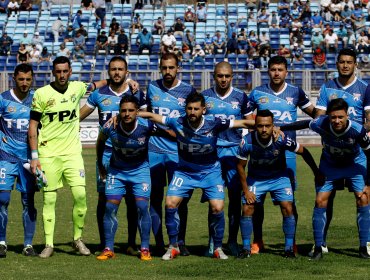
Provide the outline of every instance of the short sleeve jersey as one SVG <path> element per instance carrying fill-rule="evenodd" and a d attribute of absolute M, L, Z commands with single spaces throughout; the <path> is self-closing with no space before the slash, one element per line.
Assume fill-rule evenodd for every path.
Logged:
<path fill-rule="evenodd" d="M 26 161 L 30 156 L 27 137 L 30 114 L 30 109 L 33 97 L 33 92 L 30 92 L 24 100 L 19 100 L 12 89 L 1 93 L 0 95 L 0 160 L 12 162 Z"/>
<path fill-rule="evenodd" d="M 133 169 L 145 163 L 148 163 L 148 147 L 149 139 L 154 127 L 152 122 L 148 120 L 138 117 L 136 123 L 134 130 L 130 132 L 124 130 L 121 125 L 118 125 L 116 129 L 113 126 L 109 127 L 104 127 L 102 130 L 103 134 L 107 136 L 111 140 L 112 146 L 112 155 L 110 161 L 110 165 L 115 168 L 127 170 L 129 169 Z"/>
<path fill-rule="evenodd" d="M 331 100 L 338 98 L 343 98 L 347 102 L 349 107 L 348 112 L 350 119 L 360 124 L 363 124 L 365 116 L 364 115 L 364 110 L 370 109 L 370 90 L 367 90 L 367 86 L 368 84 L 364 81 L 356 77 L 354 81 L 349 85 L 344 87 L 340 83 L 337 78 L 329 81 L 323 85 L 320 90 L 316 108 L 326 111 L 328 105 Z"/>
<path fill-rule="evenodd" d="M 225 119 L 239 120 L 244 118 L 248 114 L 250 113 L 248 105 L 248 98 L 246 94 L 238 89 L 231 87 L 229 91 L 226 95 L 222 96 L 218 94 L 214 88 L 211 88 L 204 91 L 202 93 L 205 98 L 206 102 L 206 115 L 211 115 L 218 118 Z M 218 146 L 223 147 L 227 147 L 236 146 L 240 143 L 242 136 L 242 129 L 230 129 L 220 133 L 218 140 Z"/>
<path fill-rule="evenodd" d="M 217 140 L 219 133 L 233 126 L 233 120 L 224 120 L 210 116 L 204 116 L 202 122 L 198 128 L 193 128 L 189 123 L 187 117 L 180 117 L 176 118 L 164 117 L 164 123 L 172 129 L 176 134 L 179 159 L 179 167 L 186 170 L 197 171 L 213 167 L 218 160 L 217 151 Z"/>
<path fill-rule="evenodd" d="M 42 126 L 39 132 L 38 141 L 38 149 L 40 157 L 47 157 L 80 153 L 82 148 L 81 147 L 79 132 L 79 115 L 80 99 L 83 97 L 87 90 L 87 84 L 82 82 L 74 81 L 69 83 L 67 90 L 63 94 L 54 89 L 51 85 L 44 86 L 36 91 L 33 98 L 31 110 L 42 114 L 40 122 Z"/>
<path fill-rule="evenodd" d="M 295 153 L 299 148 L 300 144 L 287 136 L 283 140 L 280 136 L 277 141 L 270 140 L 268 144 L 264 144 L 258 139 L 257 132 L 255 131 L 244 136 L 241 142 L 237 153 L 237 157 L 243 160 L 248 160 L 249 156 L 248 167 L 248 175 L 255 178 L 274 178 L 280 176 L 286 169 L 286 160 L 285 151 L 287 150 Z"/>
<path fill-rule="evenodd" d="M 328 115 L 324 115 L 311 121 L 310 124 L 310 128 L 322 137 L 323 148 L 322 159 L 335 166 L 339 166 L 348 165 L 354 162 L 354 161 L 360 154 L 361 148 L 367 151 L 370 147 L 370 140 L 363 126 L 353 121 L 349 120 L 348 126 L 346 130 L 339 134 L 332 129 Z"/>
<path fill-rule="evenodd" d="M 189 84 L 188 84 L 181 81 L 175 86 L 169 89 L 164 86 L 162 80 L 161 80 L 152 81 L 149 85 L 147 91 L 147 99 L 148 109 L 157 114 L 168 117 L 176 117 L 185 115 L 185 101 L 188 95 L 197 91 Z M 164 153 L 170 153 L 174 154 L 177 153 L 177 147 L 175 142 L 163 137 L 154 136 L 150 138 L 149 151 L 153 152 Z M 158 125 L 158 129 L 168 129 L 162 125 Z"/>

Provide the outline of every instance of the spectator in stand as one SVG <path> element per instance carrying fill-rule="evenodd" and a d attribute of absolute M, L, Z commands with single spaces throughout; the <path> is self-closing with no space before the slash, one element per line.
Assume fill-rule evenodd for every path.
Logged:
<path fill-rule="evenodd" d="M 300 19 L 302 12 L 302 7 L 298 5 L 297 1 L 294 1 L 293 4 L 293 6 L 291 10 L 290 9 L 290 13 L 292 20 L 296 19 Z"/>
<path fill-rule="evenodd" d="M 347 48 L 349 48 L 356 49 L 356 37 L 352 29 L 347 29 L 348 37 Z"/>
<path fill-rule="evenodd" d="M 50 62 L 51 60 L 51 55 L 48 51 L 47 47 L 45 45 L 42 50 L 39 57 L 39 63 L 43 62 L 47 61 L 45 62 Z"/>
<path fill-rule="evenodd" d="M 303 38 L 302 34 L 298 28 L 292 28 L 292 31 L 289 36 L 290 40 L 290 44 L 293 45 L 295 43 L 299 43 L 299 44 L 303 43 Z"/>
<path fill-rule="evenodd" d="M 370 61 L 369 56 L 365 55 L 364 55 L 360 58 L 360 62 L 358 64 L 358 69 L 365 70 L 369 70 L 370 63 L 369 63 Z"/>
<path fill-rule="evenodd" d="M 340 2 L 340 0 L 332 0 L 332 2 L 329 7 L 329 9 L 333 16 L 335 22 L 336 21 L 340 21 L 341 19 L 341 18 L 340 14 L 342 10 L 342 6 Z"/>
<path fill-rule="evenodd" d="M 136 13 L 135 17 L 133 17 L 132 25 L 131 26 L 132 30 L 132 34 L 136 33 L 135 32 L 135 29 L 138 29 L 140 33 L 143 27 L 143 26 L 141 22 L 140 14 Z"/>
<path fill-rule="evenodd" d="M 56 57 L 63 56 L 67 57 L 68 59 L 71 55 L 71 51 L 67 48 L 66 47 L 65 43 L 61 43 L 63 44 L 60 44 L 60 48 L 56 55 Z"/>
<path fill-rule="evenodd" d="M 123 28 L 120 30 L 120 34 L 118 36 L 118 50 L 119 54 L 126 55 L 126 53 L 128 49 L 128 38 L 126 34 L 125 35 L 125 31 Z"/>
<path fill-rule="evenodd" d="M 248 12 L 247 21 L 249 23 L 257 23 L 257 17 L 256 19 L 255 14 L 253 10 L 251 10 Z"/>
<path fill-rule="evenodd" d="M 173 50 L 176 45 L 176 39 L 174 35 L 172 34 L 172 30 L 170 29 L 169 28 L 166 34 L 162 36 L 161 43 L 161 53 L 164 54 L 168 53 L 173 51 Z"/>
<path fill-rule="evenodd" d="M 329 34 L 332 29 L 330 26 L 330 24 L 326 24 L 324 29 L 323 29 L 322 33 L 324 37 L 328 34 Z"/>
<path fill-rule="evenodd" d="M 44 39 L 41 37 L 40 36 L 38 31 L 37 30 L 34 34 L 34 36 L 32 40 L 32 44 L 36 45 L 37 48 L 41 53 L 42 49 L 44 43 Z"/>
<path fill-rule="evenodd" d="M 228 54 L 233 53 L 238 54 L 239 52 L 238 45 L 237 36 L 235 32 L 234 33 L 233 31 L 232 36 L 227 42 L 226 47 L 226 53 Z"/>
<path fill-rule="evenodd" d="M 360 31 L 365 29 L 365 18 L 361 8 L 359 4 L 355 4 L 355 10 L 353 10 L 351 17 L 352 21 L 354 25 L 354 29 L 356 32 L 360 32 Z"/>
<path fill-rule="evenodd" d="M 279 27 L 282 28 L 290 28 L 290 18 L 289 14 L 288 14 L 285 12 L 283 12 L 280 17 Z"/>
<path fill-rule="evenodd" d="M 140 9 L 139 10 L 143 9 L 144 5 L 143 0 L 137 0 L 136 4 L 135 2 L 134 10 Z M 122 2 L 124 2 L 123 0 L 120 2 L 123 4 Z"/>
<path fill-rule="evenodd" d="M 318 47 L 314 49 L 313 59 L 312 60 L 314 68 L 315 69 L 325 69 L 327 68 L 325 52 L 319 47 Z"/>
<path fill-rule="evenodd" d="M 159 18 L 154 22 L 153 27 L 153 32 L 152 32 L 153 34 L 162 35 L 164 33 L 165 29 L 165 23 L 161 17 L 157 17 Z"/>
<path fill-rule="evenodd" d="M 318 25 L 321 29 L 323 26 L 323 19 L 321 15 L 320 15 L 318 11 L 314 11 L 314 15 L 311 18 L 312 25 L 314 26 Z"/>
<path fill-rule="evenodd" d="M 108 53 L 110 54 L 114 54 L 118 55 L 119 54 L 118 45 L 118 37 L 113 30 L 111 33 L 110 31 L 110 36 L 108 38 Z"/>
<path fill-rule="evenodd" d="M 302 34 L 305 35 L 311 35 L 312 33 L 312 28 L 311 21 L 303 21 L 303 25 L 301 29 Z"/>
<path fill-rule="evenodd" d="M 260 46 L 267 45 L 269 45 L 270 41 L 270 38 L 266 31 L 262 31 L 259 37 Z"/>
<path fill-rule="evenodd" d="M 320 5 L 322 9 L 329 8 L 330 4 L 331 4 L 331 0 L 320 0 Z"/>
<path fill-rule="evenodd" d="M 13 43 L 13 39 L 9 36 L 8 36 L 6 31 L 4 31 L 2 37 L 0 39 L 0 56 L 7 56 L 9 51 L 10 51 L 11 46 Z"/>
<path fill-rule="evenodd" d="M 30 62 L 36 63 L 39 62 L 40 51 L 37 49 L 36 45 L 32 45 L 32 49 L 29 53 L 30 57 Z"/>
<path fill-rule="evenodd" d="M 101 32 L 98 36 L 96 40 L 95 49 L 95 54 L 98 55 L 99 53 L 99 51 L 104 51 L 106 55 L 107 54 L 108 46 L 108 37 L 106 35 L 106 31 L 102 30 Z"/>
<path fill-rule="evenodd" d="M 252 88 L 252 75 L 253 71 L 256 67 L 255 61 L 254 61 L 252 52 L 251 51 L 248 55 L 247 61 L 246 62 L 245 69 L 247 70 L 245 73 L 246 91 L 247 93 L 251 92 Z"/>
<path fill-rule="evenodd" d="M 153 46 L 154 40 L 154 39 L 151 33 L 145 28 L 144 28 L 142 32 L 139 33 L 136 39 L 136 43 L 139 47 L 139 54 L 142 54 L 143 50 L 146 49 L 150 52 L 148 53 L 151 54 L 152 44 Z"/>
<path fill-rule="evenodd" d="M 305 60 L 303 54 L 304 53 L 302 48 L 298 43 L 294 43 L 293 46 L 293 48 L 291 52 L 291 56 L 292 58 L 291 62 L 304 62 Z"/>
<path fill-rule="evenodd" d="M 96 23 L 99 24 L 100 24 L 101 28 L 104 29 L 106 24 L 105 19 L 106 15 L 105 2 L 104 0 L 93 0 L 93 6 L 95 7 L 95 11 Z"/>
<path fill-rule="evenodd" d="M 73 18 L 72 21 L 72 25 L 74 32 L 75 32 L 80 29 L 82 22 L 82 11 L 80 10 L 78 10 L 76 14 Z M 74 35 L 73 33 L 72 37 Z"/>
<path fill-rule="evenodd" d="M 63 34 L 65 26 L 64 26 L 63 22 L 62 22 L 60 17 L 58 15 L 58 18 L 53 22 L 52 26 L 52 30 L 54 37 L 54 43 L 58 43 L 60 34 Z"/>
<path fill-rule="evenodd" d="M 74 33 L 73 26 L 71 25 L 69 25 L 65 31 L 64 40 L 65 44 L 67 42 L 73 42 Z"/>
<path fill-rule="evenodd" d="M 18 3 L 14 0 L 11 0 L 8 5 L 7 7 L 7 11 L 8 17 L 12 15 L 15 16 L 18 12 L 20 7 Z"/>
<path fill-rule="evenodd" d="M 259 41 L 257 36 L 254 30 L 251 30 L 249 33 L 248 38 L 248 42 L 249 48 L 252 48 L 257 49 L 259 45 Z"/>
<path fill-rule="evenodd" d="M 351 11 L 355 9 L 354 5 L 352 0 L 345 0 L 341 2 L 342 7 L 342 11 L 346 5 L 347 7 L 348 5 L 349 10 Z"/>
<path fill-rule="evenodd" d="M 86 47 L 85 42 L 85 38 L 82 34 L 80 30 L 77 30 L 76 35 L 73 39 L 73 45 L 76 46 L 80 46 L 78 47 L 84 51 Z"/>
<path fill-rule="evenodd" d="M 311 22 L 312 17 L 312 13 L 311 10 L 310 5 L 305 5 L 305 6 L 301 15 L 300 20 L 303 22 Z"/>
<path fill-rule="evenodd" d="M 7 9 L 9 2 L 9 0 L 0 0 L 0 13 L 5 14 L 7 13 Z"/>
<path fill-rule="evenodd" d="M 213 52 L 214 45 L 213 44 L 213 40 L 212 36 L 211 38 L 209 33 L 207 33 L 205 38 L 204 40 L 204 44 L 205 48 L 204 50 L 206 54 L 212 54 Z"/>
<path fill-rule="evenodd" d="M 272 13 L 270 17 L 269 18 L 269 26 L 272 28 L 279 28 L 280 19 L 276 12 L 277 11 L 272 11 Z"/>
<path fill-rule="evenodd" d="M 118 35 L 120 29 L 120 25 L 117 21 L 116 18 L 112 18 L 111 25 L 110 23 L 109 29 L 109 33 L 113 32 L 115 32 L 113 33 Z"/>
<path fill-rule="evenodd" d="M 196 16 L 194 12 L 192 11 L 192 7 L 190 6 L 188 6 L 187 9 L 184 14 L 184 21 L 187 22 L 194 22 L 196 18 Z"/>
<path fill-rule="evenodd" d="M 197 7 L 196 16 L 196 21 L 199 22 L 206 22 L 207 20 L 207 12 L 206 8 L 202 5 L 200 5 Z"/>
<path fill-rule="evenodd" d="M 213 48 L 214 54 L 223 53 L 225 53 L 225 46 L 226 48 L 225 40 L 222 36 L 220 30 L 217 30 L 215 36 L 213 38 Z"/>
<path fill-rule="evenodd" d="M 279 16 L 282 16 L 284 14 L 289 14 L 290 10 L 290 5 L 289 0 L 281 0 L 278 2 L 277 9 L 278 7 L 278 12 Z"/>
<path fill-rule="evenodd" d="M 172 28 L 174 31 L 174 36 L 180 35 L 179 36 L 183 37 L 184 35 L 185 26 L 181 19 L 182 18 L 177 18 L 175 23 L 173 24 Z"/>
<path fill-rule="evenodd" d="M 232 34 L 235 33 L 237 33 L 238 29 L 238 26 L 240 22 L 245 18 L 241 16 L 239 18 L 236 23 L 234 22 L 229 22 L 227 18 L 225 17 L 223 17 L 224 20 L 227 27 L 227 38 L 228 40 L 232 38 Z"/>
<path fill-rule="evenodd" d="M 32 9 L 32 0 L 20 0 L 19 2 L 20 6 L 19 10 L 22 11 L 31 11 Z"/>
<path fill-rule="evenodd" d="M 270 46 L 265 44 L 266 45 L 261 45 L 259 52 L 260 62 L 262 68 L 267 68 L 269 59 L 270 59 L 271 55 L 271 48 Z"/>
<path fill-rule="evenodd" d="M 29 63 L 30 59 L 30 56 L 28 51 L 26 50 L 25 45 L 21 44 L 20 43 L 19 49 L 17 53 L 17 64 L 24 63 Z"/>
<path fill-rule="evenodd" d="M 336 33 L 338 37 L 338 41 L 341 41 L 343 43 L 344 47 L 345 48 L 346 48 L 346 44 L 344 40 L 345 37 L 347 37 L 347 30 L 345 29 L 343 24 L 340 24 L 340 26 L 338 30 L 337 29 Z"/>
<path fill-rule="evenodd" d="M 258 27 L 261 28 L 268 28 L 269 26 L 269 15 L 267 13 L 265 8 L 263 8 L 262 10 L 261 8 L 261 13 L 257 18 Z"/>
<path fill-rule="evenodd" d="M 330 29 L 329 33 L 325 35 L 325 39 L 326 49 L 327 52 L 336 53 L 338 49 L 338 36 L 334 33 L 332 29 Z"/>
<path fill-rule="evenodd" d="M 352 12 L 349 8 L 348 5 L 345 5 L 343 9 L 340 14 L 342 19 L 342 20 L 349 19 L 351 18 Z"/>
<path fill-rule="evenodd" d="M 291 24 L 292 29 L 296 28 L 297 29 L 299 30 L 297 31 L 301 31 L 302 27 L 303 27 L 303 23 L 301 21 L 300 22 L 298 18 L 295 18 Z"/>
<path fill-rule="evenodd" d="M 187 29 L 185 34 L 182 40 L 182 52 L 184 53 L 190 51 L 188 52 L 193 53 L 193 46 L 195 42 L 195 40 L 194 35 L 189 31 L 191 30 Z"/>
<path fill-rule="evenodd" d="M 85 39 L 85 41 L 88 37 L 88 33 L 83 24 L 81 24 L 81 26 L 79 30 L 81 34 Z"/>
<path fill-rule="evenodd" d="M 241 30 L 237 37 L 238 41 L 238 47 L 240 54 L 243 54 L 247 52 L 248 46 L 247 35 L 244 28 L 241 28 Z"/>
<path fill-rule="evenodd" d="M 77 44 L 75 47 L 74 45 L 74 48 L 72 52 L 72 57 L 73 61 L 84 63 L 85 61 L 85 54 L 84 50 L 79 47 Z"/>
<path fill-rule="evenodd" d="M 82 0 L 81 3 L 81 8 L 85 10 L 91 10 L 93 9 L 93 5 L 92 0 Z"/>
<path fill-rule="evenodd" d="M 323 9 L 321 13 L 321 15 L 323 19 L 324 22 L 331 22 L 333 19 L 333 17 L 329 9 L 329 7 L 327 7 Z"/>
<path fill-rule="evenodd" d="M 41 3 L 41 11 L 46 11 L 44 10 L 50 11 L 51 8 L 53 3 L 52 2 L 51 0 L 42 0 Z"/>
<path fill-rule="evenodd" d="M 290 58 L 291 54 L 290 56 L 290 50 L 287 48 L 286 48 L 284 44 L 281 44 L 277 53 L 280 56 L 282 56 L 286 58 Z"/>
<path fill-rule="evenodd" d="M 248 9 L 256 9 L 257 7 L 257 0 L 245 0 L 245 4 Z"/>
<path fill-rule="evenodd" d="M 106 13 L 112 13 L 113 7 L 112 0 L 105 0 Z"/>
<path fill-rule="evenodd" d="M 369 55 L 370 53 L 370 51 L 369 44 L 364 41 L 365 40 L 360 40 L 358 44 L 356 46 L 356 50 L 358 54 L 363 55 Z"/>
<path fill-rule="evenodd" d="M 311 39 L 311 43 L 312 49 L 321 48 L 319 49 L 324 49 L 325 47 L 325 42 L 324 38 L 317 29 L 312 36 Z"/>
<path fill-rule="evenodd" d="M 194 63 L 198 63 L 198 62 L 204 65 L 205 61 L 204 62 L 205 53 L 204 51 L 199 44 L 197 44 L 194 49 L 192 53 L 193 61 L 192 59 L 192 64 L 194 67 Z"/>
<path fill-rule="evenodd" d="M 27 51 L 31 51 L 32 49 L 32 39 L 29 35 L 28 37 L 28 32 L 26 29 L 23 33 L 23 37 L 20 38 L 19 42 L 20 44 L 24 44 L 26 48 Z"/>

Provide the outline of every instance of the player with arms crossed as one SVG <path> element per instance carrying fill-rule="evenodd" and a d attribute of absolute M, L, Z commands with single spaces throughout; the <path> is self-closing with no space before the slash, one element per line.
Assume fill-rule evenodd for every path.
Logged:
<path fill-rule="evenodd" d="M 120 101 L 123 96 L 130 96 L 134 94 L 139 98 L 140 108 L 142 110 L 146 110 L 146 95 L 140 90 L 134 93 L 131 87 L 132 80 L 128 81 L 127 79 L 128 71 L 127 63 L 125 59 L 119 56 L 116 56 L 111 59 L 108 65 L 109 84 L 98 89 L 91 93 L 87 100 L 86 104 L 80 109 L 80 122 L 88 116 L 98 107 L 99 123 L 100 130 L 108 120 L 119 112 L 119 105 Z M 125 196 L 127 208 L 128 232 L 128 244 L 127 253 L 131 255 L 137 255 L 136 245 L 135 243 L 137 227 L 137 212 L 134 198 L 132 194 L 128 193 Z M 105 182 L 103 182 L 99 176 L 99 172 L 97 167 L 97 190 L 99 195 L 96 213 L 100 239 L 100 247 L 103 251 L 105 245 L 104 234 L 104 227 L 103 220 L 106 206 L 105 187 Z M 112 146 L 111 142 L 108 138 L 105 144 L 104 155 L 102 161 L 105 168 L 107 170 L 112 151 Z"/>
<path fill-rule="evenodd" d="M 240 224 L 243 243 L 243 249 L 240 253 L 239 258 L 248 258 L 251 254 L 251 236 L 253 228 L 253 221 L 252 216 L 256 205 L 270 192 L 273 202 L 280 205 L 281 211 L 283 218 L 283 229 L 285 237 L 285 251 L 284 256 L 288 258 L 295 258 L 295 254 L 293 248 L 296 226 L 296 222 L 293 213 L 293 205 L 294 197 L 286 161 L 286 151 L 290 151 L 299 154 L 310 167 L 315 175 L 315 177 L 320 175 L 318 168 L 310 152 L 287 135 L 283 140 L 280 135 L 277 141 L 273 141 L 274 115 L 270 110 L 258 110 L 255 121 L 255 130 L 243 137 L 242 141 L 240 144 L 237 156 L 239 160 L 237 164 L 237 168 L 243 192 L 242 200 L 243 204 L 243 210 Z M 246 175 L 245 168 L 248 162 L 248 176 Z"/>
<path fill-rule="evenodd" d="M 140 260 L 151 260 L 151 256 L 149 250 L 149 245 L 151 222 L 149 210 L 149 201 L 151 189 L 151 185 L 150 172 L 148 158 L 148 145 L 149 139 L 154 127 L 152 122 L 137 116 L 139 109 L 139 102 L 136 97 L 129 95 L 124 95 L 120 102 L 120 115 L 119 122 L 116 128 L 110 127 L 105 127 L 100 131 L 97 143 L 97 153 L 99 173 L 101 178 L 106 178 L 105 194 L 107 199 L 104 220 L 105 250 L 96 258 L 99 260 L 107 260 L 115 257 L 114 250 L 114 238 L 118 226 L 117 215 L 118 209 L 123 196 L 128 193 L 132 193 L 135 200 L 137 215 L 137 222 L 141 237 L 141 241 Z M 108 168 L 104 163 L 105 144 L 109 138 L 113 149 Z"/>
<path fill-rule="evenodd" d="M 220 133 L 218 140 L 217 147 L 218 156 L 221 164 L 222 175 L 228 190 L 229 203 L 228 208 L 229 227 L 228 248 L 233 256 L 237 256 L 239 252 L 237 240 L 240 221 L 241 205 L 241 195 L 239 181 L 236 170 L 236 163 L 237 161 L 235 157 L 237 152 L 238 146 L 242 138 L 242 129 L 231 129 Z M 207 114 L 224 119 L 244 119 L 249 112 L 248 105 L 248 97 L 244 92 L 232 86 L 233 72 L 231 65 L 227 62 L 220 62 L 215 66 L 214 73 L 215 86 L 202 92 L 206 100 Z M 212 242 L 210 242 L 210 249 L 209 253 L 213 254 Z"/>
<path fill-rule="evenodd" d="M 162 229 L 162 205 L 164 193 L 164 188 L 172 179 L 173 174 L 178 162 L 178 154 L 176 142 L 171 138 L 154 136 L 150 138 L 149 147 L 149 162 L 151 170 L 152 188 L 150 203 L 150 210 L 152 222 L 152 228 L 156 243 L 158 253 L 162 255 L 164 252 L 164 243 Z M 192 86 L 179 80 L 177 76 L 179 69 L 178 62 L 178 57 L 172 53 L 162 55 L 160 63 L 160 70 L 163 78 L 150 83 L 147 90 L 147 94 L 148 110 L 163 116 L 170 117 L 176 117 L 181 115 L 185 115 L 185 100 L 188 95 L 197 91 Z M 188 256 L 189 252 L 185 246 L 185 239 L 187 216 L 187 205 L 186 198 L 179 208 L 180 222 L 179 244 L 182 256 Z M 162 124 L 158 126 L 159 131 L 167 128 Z"/>
<path fill-rule="evenodd" d="M 37 90 L 34 95 L 31 108 L 28 135 L 29 144 L 31 149 L 31 170 L 36 175 L 36 168 L 43 170 L 47 179 L 47 184 L 43 190 L 43 217 L 46 246 L 39 256 L 43 258 L 48 258 L 54 253 L 55 208 L 57 196 L 57 189 L 63 187 L 63 179 L 70 186 L 74 200 L 73 211 L 73 241 L 72 246 L 82 255 L 89 256 L 90 251 L 81 240 L 87 208 L 86 202 L 85 173 L 79 131 L 79 104 L 80 100 L 88 90 L 93 90 L 97 87 L 105 85 L 107 81 L 101 81 L 96 84 L 86 84 L 82 82 L 68 82 L 72 72 L 70 61 L 67 57 L 62 56 L 56 58 L 53 62 L 53 68 L 52 72 L 55 78 L 54 82 Z M 38 133 L 39 124 L 43 125 Z"/>
<path fill-rule="evenodd" d="M 224 259 L 228 258 L 224 253 L 221 247 L 224 234 L 225 221 L 223 209 L 224 205 L 224 182 L 221 176 L 221 169 L 217 154 L 217 142 L 219 133 L 230 128 L 247 128 L 254 125 L 254 121 L 246 120 L 232 120 L 216 118 L 212 116 L 203 116 L 206 112 L 204 95 L 193 93 L 186 98 L 185 107 L 186 115 L 181 117 L 166 117 L 156 114 L 146 112 L 140 113 L 141 116 L 148 117 L 153 121 L 157 123 L 166 125 L 175 132 L 177 142 L 179 157 L 179 163 L 168 188 L 166 200 L 166 213 L 165 217 L 167 230 L 170 245 L 167 251 L 162 257 L 163 260 L 171 260 L 180 254 L 180 250 L 178 245 L 179 223 L 178 208 L 184 198 L 189 198 L 195 188 L 201 188 L 203 192 L 203 197 L 209 202 L 212 213 L 209 217 L 209 231 L 213 240 L 215 249 L 212 256 L 215 258 Z"/>
<path fill-rule="evenodd" d="M 287 65 L 287 60 L 281 56 L 275 56 L 270 59 L 268 63 L 268 72 L 270 79 L 270 83 L 255 88 L 249 96 L 250 111 L 268 109 L 274 114 L 274 125 L 279 126 L 296 121 L 297 117 L 297 107 L 301 108 L 305 113 L 312 117 L 315 116 L 315 108 L 311 103 L 307 96 L 302 89 L 286 82 L 285 80 L 288 74 Z M 263 204 L 265 197 L 261 197 L 260 203 L 255 204 L 253 219 L 253 223 L 254 239 L 251 250 L 251 254 L 258 254 L 264 247 L 262 235 L 262 228 L 264 217 L 264 211 Z M 287 167 L 292 183 L 293 193 L 296 189 L 296 154 L 288 150 L 286 152 Z M 285 134 L 295 142 L 296 136 L 294 131 L 290 132 L 286 131 Z M 296 223 L 298 220 L 298 214 L 294 201 L 293 203 L 293 211 Z M 252 113 L 248 117 L 248 119 L 253 119 Z"/>
<path fill-rule="evenodd" d="M 16 88 L 3 92 L 0 96 L 0 199 L 0 258 L 6 257 L 7 250 L 6 237 L 6 231 L 8 219 L 8 208 L 10 201 L 10 193 L 17 179 L 16 188 L 21 194 L 21 200 L 23 208 L 22 216 L 24 231 L 24 248 L 22 253 L 26 256 L 38 256 L 33 247 L 32 242 L 35 231 L 37 214 L 34 204 L 34 194 L 37 189 L 36 184 L 35 177 L 24 168 L 23 164 L 27 163 L 30 156 L 30 152 L 27 141 L 27 133 L 29 121 L 30 109 L 34 92 L 30 91 L 33 80 L 33 71 L 32 66 L 25 64 L 20 64 L 15 68 L 13 78 Z"/>

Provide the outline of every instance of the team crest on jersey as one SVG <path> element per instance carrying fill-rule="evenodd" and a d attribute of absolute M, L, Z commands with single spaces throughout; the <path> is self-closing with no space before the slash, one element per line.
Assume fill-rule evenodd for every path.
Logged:
<path fill-rule="evenodd" d="M 213 132 L 211 131 L 206 133 L 206 137 L 213 137 Z"/>
<path fill-rule="evenodd" d="M 214 103 L 212 100 L 211 102 L 207 102 L 206 104 L 206 108 L 209 109 L 215 108 L 214 107 Z"/>
<path fill-rule="evenodd" d="M 142 183 L 142 189 L 145 193 L 146 192 L 149 190 L 149 184 L 145 183 Z"/>
<path fill-rule="evenodd" d="M 11 113 L 17 112 L 16 111 L 16 107 L 9 106 L 8 108 L 8 112 Z"/>
<path fill-rule="evenodd" d="M 218 185 L 216 186 L 218 190 L 218 192 L 224 192 L 224 186 L 222 185 Z"/>
<path fill-rule="evenodd" d="M 268 97 L 262 97 L 259 99 L 259 103 L 264 104 L 268 103 L 269 101 Z"/>
<path fill-rule="evenodd" d="M 274 156 L 278 156 L 280 153 L 280 151 L 278 150 L 274 150 L 273 153 Z"/>
<path fill-rule="evenodd" d="M 286 195 L 291 196 L 293 195 L 292 188 L 285 188 L 285 191 Z"/>
<path fill-rule="evenodd" d="M 108 99 L 104 99 L 102 102 L 103 105 L 107 106 L 111 105 L 112 101 L 111 100 L 107 98 Z"/>
<path fill-rule="evenodd" d="M 73 103 L 76 102 L 77 98 L 75 94 L 72 94 L 70 98 Z"/>
<path fill-rule="evenodd" d="M 289 105 L 293 105 L 293 102 L 294 98 L 290 97 L 286 97 L 287 104 Z"/>
<path fill-rule="evenodd" d="M 138 138 L 138 142 L 141 146 L 142 145 L 145 143 L 146 137 L 140 137 L 142 138 Z"/>
<path fill-rule="evenodd" d="M 159 101 L 160 100 L 160 96 L 158 95 L 154 95 L 153 98 L 154 101 Z"/>
<path fill-rule="evenodd" d="M 348 138 L 347 142 L 352 145 L 353 144 L 355 143 L 355 139 L 349 138 Z"/>
<path fill-rule="evenodd" d="M 354 99 L 353 97 L 354 101 L 359 101 L 361 96 L 361 94 L 359 93 L 354 93 L 353 95 Z"/>
<path fill-rule="evenodd" d="M 232 109 L 238 109 L 239 103 L 240 102 L 235 101 L 231 101 Z"/>
<path fill-rule="evenodd" d="M 52 107 L 56 105 L 56 103 L 55 99 L 49 99 L 47 102 L 46 106 L 48 107 Z"/>
<path fill-rule="evenodd" d="M 84 178 L 85 176 L 85 170 L 81 169 L 79 170 L 80 176 L 80 177 Z"/>
<path fill-rule="evenodd" d="M 330 95 L 329 99 L 331 100 L 336 99 L 338 98 L 338 94 L 334 93 L 335 94 Z"/>
<path fill-rule="evenodd" d="M 177 97 L 178 103 L 178 105 L 183 106 L 185 106 L 185 99 L 180 97 L 178 99 Z"/>

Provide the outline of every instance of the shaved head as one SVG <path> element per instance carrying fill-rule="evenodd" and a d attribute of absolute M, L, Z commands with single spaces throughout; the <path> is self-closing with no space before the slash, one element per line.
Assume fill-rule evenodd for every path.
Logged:
<path fill-rule="evenodd" d="M 219 70 L 222 69 L 227 69 L 229 72 L 230 70 L 232 75 L 233 73 L 233 72 L 231 64 L 225 61 L 223 61 L 216 64 L 214 72 L 215 76 Z"/>

